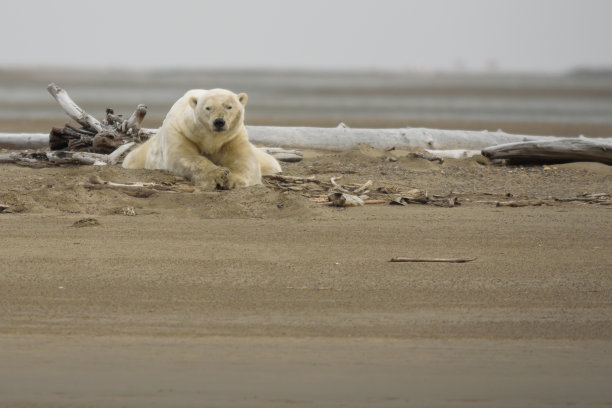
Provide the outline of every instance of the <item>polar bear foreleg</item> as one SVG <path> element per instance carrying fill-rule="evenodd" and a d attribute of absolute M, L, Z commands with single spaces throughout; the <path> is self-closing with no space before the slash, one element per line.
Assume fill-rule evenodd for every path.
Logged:
<path fill-rule="evenodd" d="M 230 169 L 216 165 L 207 158 L 197 154 L 183 154 L 172 160 L 168 160 L 171 164 L 169 170 L 173 173 L 188 179 L 205 188 L 228 188 L 228 177 Z"/>
<path fill-rule="evenodd" d="M 244 187 L 259 184 L 261 184 L 261 168 L 253 146 L 247 141 L 233 141 L 226 145 L 220 153 L 218 157 L 219 163 L 223 166 L 229 168 L 230 172 L 228 176 L 228 188 Z"/>

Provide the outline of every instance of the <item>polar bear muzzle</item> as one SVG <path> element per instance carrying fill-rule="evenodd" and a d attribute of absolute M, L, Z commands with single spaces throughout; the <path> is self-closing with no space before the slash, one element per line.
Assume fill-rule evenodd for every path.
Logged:
<path fill-rule="evenodd" d="M 216 118 L 213 122 L 213 130 L 216 132 L 221 132 L 225 130 L 227 130 L 227 124 L 224 118 Z"/>

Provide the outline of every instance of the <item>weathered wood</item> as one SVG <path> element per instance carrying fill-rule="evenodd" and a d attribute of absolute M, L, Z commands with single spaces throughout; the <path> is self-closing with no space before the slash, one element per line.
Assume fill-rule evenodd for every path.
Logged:
<path fill-rule="evenodd" d="M 419 152 L 414 152 L 410 154 L 414 157 L 421 158 L 430 161 L 436 161 L 440 163 L 440 164 L 444 163 L 444 159 L 442 157 L 438 156 L 432 156 L 432 155 Z"/>
<path fill-rule="evenodd" d="M 135 146 L 135 142 L 130 142 L 125 144 L 124 144 L 116 149 L 111 153 L 109 154 L 110 164 L 117 164 L 120 160 L 123 154 L 127 152 L 134 144 Z"/>
<path fill-rule="evenodd" d="M 366 143 L 375 148 L 385 149 L 391 147 L 406 149 L 424 149 L 428 152 L 440 157 L 455 158 L 470 157 L 482 151 L 476 150 L 498 145 L 528 141 L 541 141 L 558 140 L 553 136 L 512 135 L 501 132 L 486 132 L 416 128 L 394 129 L 354 129 L 260 126 L 250 126 L 246 125 L 250 140 L 254 143 L 272 146 L 284 146 L 298 148 L 340 150 L 346 150 L 356 146 L 361 143 Z M 12 134 L 0 133 L 0 147 L 20 149 L 27 148 L 25 144 L 35 142 L 38 147 L 42 147 L 48 143 L 48 134 Z M 141 128 L 139 134 L 140 139 L 145 140 L 156 133 L 157 129 Z M 594 142 L 611 143 L 605 138 L 583 138 Z"/>
<path fill-rule="evenodd" d="M 339 192 L 331 192 L 328 196 L 329 202 L 330 200 L 331 205 L 338 207 L 346 207 L 363 206 L 364 202 L 361 198 L 355 195 L 347 193 Z"/>
<path fill-rule="evenodd" d="M 517 201 L 497 201 L 496 204 L 497 207 L 521 207 L 534 206 L 549 205 L 548 203 L 542 200 L 519 200 Z"/>
<path fill-rule="evenodd" d="M 487 150 L 507 144 L 533 140 L 540 142 L 559 140 L 557 137 L 549 136 L 510 135 L 502 132 L 477 132 L 428 129 L 340 129 L 340 131 L 349 131 L 354 133 L 339 133 L 337 128 L 306 128 L 259 126 L 247 126 L 250 139 L 253 143 L 301 148 L 343 150 L 349 149 L 361 143 L 365 143 L 377 148 L 386 148 L 390 146 L 406 149 L 426 149 L 427 153 L 446 158 L 462 158 L 481 153 L 481 149 Z M 19 149 L 47 147 L 50 135 L 40 133 L 0 133 L 0 148 Z M 157 129 L 140 128 L 139 137 L 143 141 L 157 133 Z M 612 139 L 598 138 L 580 138 L 580 140 L 606 145 L 612 143 Z M 287 154 L 285 162 L 299 159 Z M 277 159 L 283 160 L 282 154 L 278 153 Z M 438 149 L 430 149 L 430 145 L 437 146 Z"/>
<path fill-rule="evenodd" d="M 0 133 L 0 148 L 15 150 L 32 149 L 38 149 L 48 147 L 49 143 L 49 134 L 41 133 Z"/>
<path fill-rule="evenodd" d="M 104 155 L 92 153 L 84 152 L 54 151 L 47 152 L 20 152 L 0 153 L 0 163 L 14 163 L 23 162 L 27 163 L 68 164 L 93 165 L 102 165 L 113 164 L 108 155 Z"/>
<path fill-rule="evenodd" d="M 110 161 L 107 155 L 85 152 L 59 151 L 50 151 L 46 152 L 46 156 L 51 163 L 58 164 L 70 164 L 93 165 L 107 165 Z"/>
<path fill-rule="evenodd" d="M 388 262 L 433 262 L 454 263 L 464 263 L 473 261 L 477 258 L 415 258 L 395 257 Z"/>
<path fill-rule="evenodd" d="M 458 159 L 463 159 L 472 157 L 476 155 L 480 155 L 482 150 L 468 149 L 447 149 L 439 150 L 429 149 L 425 149 L 426 152 L 433 155 L 441 158 Z"/>
<path fill-rule="evenodd" d="M 302 177 L 289 176 L 278 174 L 272 175 L 263 175 L 262 177 L 264 180 L 277 181 L 289 183 L 300 183 L 298 184 L 313 182 L 311 183 L 321 184 L 321 181 L 313 177 L 306 178 Z"/>
<path fill-rule="evenodd" d="M 482 150 L 482 154 L 490 159 L 504 159 L 515 162 L 553 163 L 582 161 L 599 162 L 607 164 L 612 164 L 612 140 L 594 140 L 582 138 L 557 138 L 547 141 L 533 141 L 529 142 L 505 144 L 488 147 Z"/>
<path fill-rule="evenodd" d="M 496 144 L 516 142 L 530 140 L 547 140 L 546 136 L 511 135 L 501 132 L 446 130 L 418 128 L 380 129 L 334 128 L 297 127 L 247 126 L 250 139 L 256 143 L 299 148 L 308 148 L 338 150 L 346 150 L 363 143 L 368 144 L 375 148 L 384 149 L 392 147 L 407 149 L 479 149 Z"/>
<path fill-rule="evenodd" d="M 122 129 L 123 132 L 130 132 L 134 134 L 138 134 L 145 116 L 147 112 L 147 106 L 143 104 L 139 104 L 126 123 L 126 129 L 124 130 Z"/>
<path fill-rule="evenodd" d="M 146 105 L 140 103 L 127 121 L 120 115 L 115 115 L 113 109 L 107 109 L 105 121 L 100 122 L 77 105 L 69 96 L 66 91 L 52 83 L 48 87 L 49 92 L 54 96 L 60 105 L 69 116 L 84 127 L 80 129 L 76 129 L 68 124 L 63 128 L 54 127 L 49 136 L 49 146 L 51 150 L 85 151 L 108 154 L 114 151 L 126 142 L 142 140 L 141 125 L 147 111 Z"/>
<path fill-rule="evenodd" d="M 119 190 L 125 192 L 132 192 L 138 194 L 141 196 L 149 196 L 155 192 L 168 192 L 175 193 L 179 192 L 190 193 L 194 192 L 195 188 L 188 186 L 165 184 L 140 182 L 126 183 L 117 183 L 103 180 L 97 175 L 92 175 L 89 180 L 89 183 L 83 185 L 84 188 L 96 190 L 105 189 L 105 188 Z"/>
<path fill-rule="evenodd" d="M 87 113 L 81 108 L 68 96 L 67 92 L 53 83 L 50 83 L 47 88 L 48 92 L 53 96 L 67 114 L 71 118 L 84 127 L 92 129 L 99 133 L 105 130 L 102 124 L 95 118 Z"/>
<path fill-rule="evenodd" d="M 555 201 L 564 202 L 578 202 L 595 203 L 604 204 L 608 205 L 612 199 L 612 196 L 608 193 L 585 193 L 577 197 L 559 198 L 555 198 Z"/>
<path fill-rule="evenodd" d="M 296 150 L 289 150 L 278 147 L 260 147 L 259 149 L 271 155 L 280 161 L 287 162 L 299 162 L 303 160 L 303 155 L 300 151 Z"/>

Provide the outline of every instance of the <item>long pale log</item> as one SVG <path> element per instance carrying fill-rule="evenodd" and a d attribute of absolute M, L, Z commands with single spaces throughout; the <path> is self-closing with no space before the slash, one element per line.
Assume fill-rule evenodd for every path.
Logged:
<path fill-rule="evenodd" d="M 16 150 L 29 149 L 38 149 L 48 147 L 49 143 L 49 134 L 43 133 L 0 133 L 0 148 Z"/>
<path fill-rule="evenodd" d="M 520 143 L 514 143 L 488 147 L 482 150 L 482 154 L 491 159 L 507 159 L 511 161 L 522 162 L 552 163 L 557 162 L 569 162 L 584 161 L 599 162 L 607 164 L 612 164 L 612 138 L 604 141 L 582 138 L 555 138 L 557 139 L 546 141 L 536 141 Z"/>
<path fill-rule="evenodd" d="M 375 129 L 341 128 L 291 127 L 258 126 L 246 126 L 251 141 L 265 145 L 336 150 L 346 150 L 363 143 L 379 149 L 397 148 L 410 149 L 470 149 L 474 150 L 498 144 L 536 140 L 547 140 L 552 137 L 544 136 L 515 135 L 501 132 L 450 130 L 419 128 Z"/>
<path fill-rule="evenodd" d="M 531 141 L 550 141 L 560 139 L 553 136 L 518 135 L 501 132 L 471 131 L 416 128 L 382 129 L 317 128 L 301 127 L 247 126 L 250 140 L 255 143 L 270 146 L 282 146 L 298 148 L 341 150 L 349 149 L 361 143 L 368 144 L 376 148 L 385 149 L 393 147 L 404 149 L 426 149 L 439 156 L 445 155 L 439 150 L 464 149 L 459 152 L 469 157 L 473 151 L 503 144 Z M 21 138 L 20 134 L 0 133 L 0 148 L 25 148 L 18 143 Z M 48 134 L 23 134 L 24 144 L 34 139 L 42 147 L 48 143 Z M 139 132 L 141 136 L 149 137 L 155 134 L 157 129 L 143 129 Z M 583 138 L 595 142 L 605 142 L 611 140 L 604 138 Z"/>

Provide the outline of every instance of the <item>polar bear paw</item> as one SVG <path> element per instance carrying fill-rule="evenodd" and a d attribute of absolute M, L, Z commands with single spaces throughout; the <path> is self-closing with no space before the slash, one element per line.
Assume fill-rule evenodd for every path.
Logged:
<path fill-rule="evenodd" d="M 249 181 L 244 177 L 237 174 L 233 172 L 231 172 L 228 176 L 227 188 L 232 189 L 240 187 L 244 187 L 249 185 Z"/>
<path fill-rule="evenodd" d="M 211 190 L 218 189 L 228 189 L 228 178 L 230 171 L 227 167 L 216 166 L 211 170 L 205 171 L 195 174 L 192 180 L 202 188 Z"/>
<path fill-rule="evenodd" d="M 229 185 L 229 181 L 230 169 L 225 167 L 218 166 L 207 174 L 206 179 L 210 181 L 210 184 L 219 189 L 226 189 L 230 188 Z"/>

